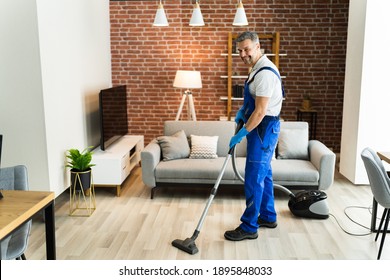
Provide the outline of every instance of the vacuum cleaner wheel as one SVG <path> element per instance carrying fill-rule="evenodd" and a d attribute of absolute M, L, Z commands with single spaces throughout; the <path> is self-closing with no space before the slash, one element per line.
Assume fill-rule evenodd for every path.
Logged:
<path fill-rule="evenodd" d="M 298 192 L 295 196 L 290 198 L 288 205 L 292 213 L 297 216 L 302 217 L 321 219 L 327 219 L 329 216 L 329 210 L 327 200 L 327 196 L 325 192 L 317 190 L 312 190 L 310 191 L 304 191 Z"/>

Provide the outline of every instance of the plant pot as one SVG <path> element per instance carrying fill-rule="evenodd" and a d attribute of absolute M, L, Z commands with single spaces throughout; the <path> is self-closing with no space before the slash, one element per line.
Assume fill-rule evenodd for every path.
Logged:
<path fill-rule="evenodd" d="M 71 174 L 71 187 L 75 189 L 75 190 L 79 190 L 83 189 L 84 191 L 89 189 L 91 186 L 91 181 L 92 171 L 90 167 L 88 170 L 84 171 L 80 171 L 76 169 L 72 169 L 70 170 Z"/>
<path fill-rule="evenodd" d="M 307 99 L 304 99 L 302 102 L 302 109 L 307 110 L 311 109 L 312 105 L 311 100 Z"/>

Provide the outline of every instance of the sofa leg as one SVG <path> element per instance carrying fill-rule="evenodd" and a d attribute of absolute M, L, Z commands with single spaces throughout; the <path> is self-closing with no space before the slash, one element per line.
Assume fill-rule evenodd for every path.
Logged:
<path fill-rule="evenodd" d="M 155 187 L 151 189 L 151 200 L 152 198 L 153 200 L 154 196 Z"/>

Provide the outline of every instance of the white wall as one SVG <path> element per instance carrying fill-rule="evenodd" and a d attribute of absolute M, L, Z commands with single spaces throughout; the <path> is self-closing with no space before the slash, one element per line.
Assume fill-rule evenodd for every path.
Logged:
<path fill-rule="evenodd" d="M 35 1 L 11 0 L 2 0 L 0 8 L 0 36 L 1 40 L 0 47 L 0 133 L 4 135 L 1 167 L 22 164 L 28 164 L 31 182 L 36 186 L 45 186 L 46 189 L 49 184 L 48 172 L 41 172 L 48 170 L 45 130 L 45 126 L 42 89 L 42 80 L 39 50 L 38 28 Z"/>
<path fill-rule="evenodd" d="M 390 18 L 388 14 L 390 7 L 390 1 L 366 0 L 357 1 L 351 0 L 350 4 L 345 84 L 343 119 L 340 161 L 340 172 L 354 184 L 367 184 L 368 180 L 364 166 L 360 156 L 361 151 L 368 146 L 378 151 L 390 151 L 390 131 L 387 127 L 390 116 L 390 93 L 388 84 L 389 76 L 388 65 L 390 65 L 390 58 L 387 54 L 387 48 L 390 44 Z"/>
<path fill-rule="evenodd" d="M 109 21 L 109 0 L 103 0 L 8 0 L 0 9 L 1 21 L 4 15 L 8 17 L 1 26 L 1 39 L 6 38 L 6 53 L 1 50 L 0 55 L 7 58 L 7 64 L 0 69 L 8 71 L 8 65 L 15 65 L 15 74 L 10 77 L 5 84 L 1 83 L 1 130 L 4 135 L 2 166 L 17 164 L 26 164 L 29 170 L 30 188 L 36 190 L 52 190 L 58 195 L 69 185 L 68 178 L 69 170 L 65 169 L 65 151 L 70 148 L 82 148 L 99 143 L 98 94 L 100 89 L 111 86 L 110 26 Z M 25 56 L 19 55 L 17 38 L 23 38 L 22 46 Z M 20 108 L 27 116 L 12 113 L 14 107 Z M 3 129 L 3 117 L 13 114 Z M 3 91 L 12 96 L 3 103 Z M 15 123 L 21 123 L 19 132 L 13 129 Z M 14 154 L 23 144 L 23 153 Z M 21 16 L 21 12 L 29 16 Z"/>

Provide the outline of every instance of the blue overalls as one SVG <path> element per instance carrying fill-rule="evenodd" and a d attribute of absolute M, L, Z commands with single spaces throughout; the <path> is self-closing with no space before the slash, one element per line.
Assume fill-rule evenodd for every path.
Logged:
<path fill-rule="evenodd" d="M 240 226 L 245 232 L 256 232 L 259 227 L 257 223 L 259 215 L 261 219 L 270 222 L 275 222 L 277 216 L 274 205 L 273 181 L 272 176 L 271 162 L 278 138 L 280 130 L 280 125 L 279 116 L 275 117 L 271 116 L 265 116 L 259 125 L 247 135 L 247 151 L 245 171 L 245 186 L 246 208 L 241 218 L 242 223 Z M 254 76 L 263 69 L 259 69 L 250 81 L 245 80 L 244 97 L 245 118 L 248 119 L 255 109 L 255 100 L 251 95 L 249 89 L 249 85 L 253 80 Z"/>

